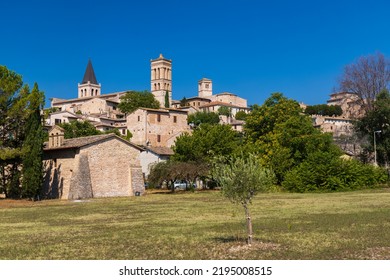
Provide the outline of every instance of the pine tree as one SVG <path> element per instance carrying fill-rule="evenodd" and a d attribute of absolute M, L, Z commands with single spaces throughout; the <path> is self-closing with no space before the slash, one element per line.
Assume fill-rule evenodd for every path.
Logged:
<path fill-rule="evenodd" d="M 43 141 L 44 137 L 41 116 L 41 108 L 43 104 L 43 93 L 39 91 L 37 83 L 35 83 L 34 87 L 29 97 L 29 102 L 28 109 L 30 112 L 29 116 L 26 122 L 26 138 L 23 144 L 23 155 L 22 160 L 23 164 L 22 175 L 22 197 L 34 198 L 38 195 L 41 189 L 43 181 L 43 167 L 42 163 L 43 153 Z"/>

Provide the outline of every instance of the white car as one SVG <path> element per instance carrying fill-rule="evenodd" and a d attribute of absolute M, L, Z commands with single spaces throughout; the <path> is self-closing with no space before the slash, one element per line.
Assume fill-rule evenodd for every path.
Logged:
<path fill-rule="evenodd" d="M 173 185 L 174 185 L 174 189 L 180 189 L 184 190 L 188 189 L 191 185 L 190 182 L 189 182 L 185 180 L 176 180 Z M 194 183 L 193 182 L 193 187 L 196 188 L 196 184 Z"/>

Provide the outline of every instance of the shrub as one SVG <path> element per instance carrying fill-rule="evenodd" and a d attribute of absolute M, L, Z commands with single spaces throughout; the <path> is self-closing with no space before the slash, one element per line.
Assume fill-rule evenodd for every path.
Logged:
<path fill-rule="evenodd" d="M 286 190 L 294 192 L 320 192 L 339 191 L 354 190 L 368 188 L 374 188 L 387 181 L 387 175 L 385 170 L 381 168 L 364 164 L 355 160 L 345 160 L 325 152 L 317 152 L 310 155 L 306 160 L 296 167 L 289 171 L 286 175 L 282 185 Z"/>

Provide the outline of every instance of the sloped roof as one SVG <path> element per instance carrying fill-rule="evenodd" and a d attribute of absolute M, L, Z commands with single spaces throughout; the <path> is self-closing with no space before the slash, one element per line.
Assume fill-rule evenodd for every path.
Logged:
<path fill-rule="evenodd" d="M 82 81 L 81 84 L 87 84 L 89 81 L 92 84 L 98 84 L 94 71 L 91 60 L 89 59 L 85 73 Z"/>
<path fill-rule="evenodd" d="M 174 154 L 173 150 L 171 148 L 167 147 L 156 147 L 148 146 L 144 148 L 156 154 L 161 155 L 170 156 Z"/>
<path fill-rule="evenodd" d="M 203 108 L 215 106 L 223 106 L 236 108 L 249 109 L 248 107 L 240 106 L 232 104 L 219 101 L 215 101 L 211 102 L 201 106 L 199 106 L 199 108 Z"/>
<path fill-rule="evenodd" d="M 64 149 L 70 149 L 79 148 L 92 144 L 108 139 L 113 138 L 117 138 L 117 139 L 126 143 L 140 150 L 144 150 L 142 148 L 138 146 L 119 137 L 113 133 L 109 133 L 111 134 L 97 135 L 89 136 L 85 137 L 81 137 L 70 139 L 64 139 L 63 143 L 60 147 L 56 147 L 48 148 L 46 144 L 44 150 L 46 151 Z"/>

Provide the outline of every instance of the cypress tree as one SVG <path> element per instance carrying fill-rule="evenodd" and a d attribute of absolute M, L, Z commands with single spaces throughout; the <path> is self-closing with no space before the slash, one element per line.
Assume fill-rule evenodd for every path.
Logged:
<path fill-rule="evenodd" d="M 165 98 L 165 108 L 169 108 L 170 107 L 169 100 L 169 95 L 168 91 L 166 91 Z"/>
<path fill-rule="evenodd" d="M 35 199 L 41 190 L 43 181 L 43 166 L 42 162 L 43 154 L 43 141 L 44 137 L 40 110 L 43 104 L 43 93 L 39 91 L 37 83 L 35 83 L 34 87 L 29 97 L 29 102 L 28 109 L 30 112 L 29 116 L 26 122 L 26 137 L 23 146 L 23 153 L 22 160 L 23 164 L 22 175 L 22 196 Z"/>

